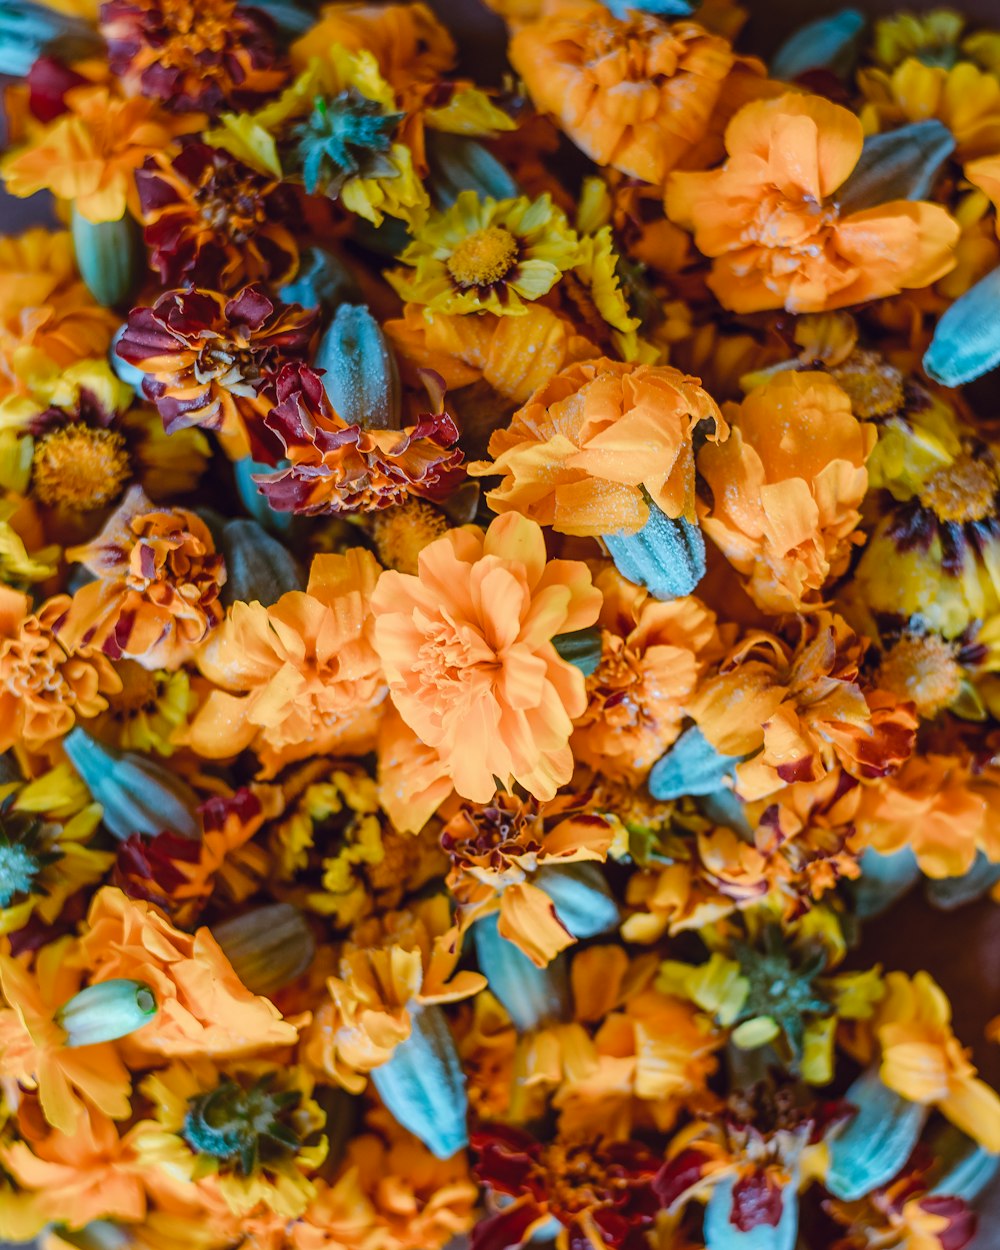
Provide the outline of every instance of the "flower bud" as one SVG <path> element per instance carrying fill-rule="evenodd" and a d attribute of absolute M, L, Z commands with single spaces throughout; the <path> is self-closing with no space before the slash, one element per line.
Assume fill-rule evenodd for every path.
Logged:
<path fill-rule="evenodd" d="M 288 591 L 305 589 L 296 561 L 282 544 L 268 534 L 254 519 L 234 519 L 222 526 L 220 545 L 225 561 L 227 580 L 220 597 L 225 606 L 238 602 L 259 602 L 266 607 L 273 604 Z"/>
<path fill-rule="evenodd" d="M 481 198 L 491 197 L 497 200 L 516 198 L 519 194 L 519 188 L 507 169 L 481 144 L 467 136 L 428 131 L 427 156 L 430 172 L 430 186 L 435 203 L 441 208 L 449 208 L 462 190 L 474 189 Z"/>
<path fill-rule="evenodd" d="M 63 745 L 69 759 L 89 790 L 94 800 L 102 805 L 104 824 L 114 836 L 124 839 L 135 833 L 151 835 L 166 831 L 172 832 L 182 837 L 196 839 L 202 834 L 198 814 L 199 800 L 193 790 L 174 772 L 137 753 L 120 751 L 97 742 L 82 729 L 76 726 L 64 740 Z"/>
<path fill-rule="evenodd" d="M 371 1079 L 388 1110 L 401 1125 L 417 1136 L 436 1157 L 446 1160 L 468 1144 L 466 1120 L 467 1106 L 464 1075 L 447 1019 L 439 1006 L 410 1003 L 411 1035 L 394 1049 L 391 1060 L 371 1071 Z"/>
<path fill-rule="evenodd" d="M 851 886 L 855 911 L 859 919 L 867 919 L 879 915 L 911 889 L 920 878 L 921 874 L 915 855 L 908 846 L 887 856 L 870 848 L 865 848 L 860 860 L 861 876 Z"/>
<path fill-rule="evenodd" d="M 619 911 L 601 868 L 595 863 L 582 862 L 555 867 L 543 867 L 534 874 L 533 883 L 551 898 L 560 923 L 577 939 L 586 939 L 613 929 L 619 922 Z"/>
<path fill-rule="evenodd" d="M 74 208 L 72 215 L 71 230 L 77 267 L 84 283 L 97 301 L 107 308 L 127 304 L 141 272 L 140 257 L 140 236 L 137 224 L 127 213 L 117 220 L 97 223 L 88 220 Z"/>
<path fill-rule="evenodd" d="M 833 1196 L 846 1201 L 854 1201 L 885 1184 L 896 1175 L 905 1164 L 917 1142 L 928 1114 L 927 1107 L 906 1100 L 882 1083 L 877 1064 L 870 1067 L 853 1083 L 844 1096 L 846 1101 L 857 1108 L 856 1113 L 829 1141 L 829 1164 L 824 1183 Z"/>
<path fill-rule="evenodd" d="M 321 306 L 331 313 L 344 302 L 358 302 L 362 297 L 362 293 L 354 277 L 342 261 L 334 253 L 323 248 L 312 247 L 304 251 L 296 277 L 279 289 L 279 294 L 284 303 L 295 303 L 307 308 Z"/>
<path fill-rule="evenodd" d="M 780 46 L 771 61 L 772 77 L 790 82 L 811 70 L 825 69 L 840 77 L 846 77 L 852 72 L 857 56 L 859 40 L 866 23 L 864 15 L 856 9 L 846 8 L 802 25 Z"/>
<path fill-rule="evenodd" d="M 670 749 L 653 765 L 648 778 L 649 793 L 657 800 L 666 801 L 684 796 L 701 796 L 714 794 L 724 787 L 727 779 L 733 777 L 738 758 L 721 754 L 708 741 L 697 726 L 692 726 L 681 734 Z"/>
<path fill-rule="evenodd" d="M 141 982 L 125 979 L 114 979 L 84 987 L 56 1012 L 55 1020 L 66 1032 L 65 1046 L 80 1047 L 114 1040 L 129 1035 L 149 1023 L 157 1013 L 155 994 L 149 986 Z"/>
<path fill-rule="evenodd" d="M 899 199 L 919 200 L 930 198 L 942 167 L 955 149 L 954 135 L 939 121 L 930 119 L 866 138 L 857 166 L 837 193 L 837 200 L 842 214 L 852 213 Z"/>
<path fill-rule="evenodd" d="M 315 952 L 315 943 L 311 932 L 301 912 L 289 904 L 282 903 L 260 907 L 214 926 L 211 932 L 246 988 L 256 995 L 268 996 L 300 977 L 311 965 Z"/>
<path fill-rule="evenodd" d="M 500 935 L 497 915 L 486 915 L 476 922 L 472 929 L 479 969 L 487 978 L 491 991 L 507 1011 L 518 1031 L 523 1033 L 571 1018 L 570 995 L 566 961 L 563 955 L 558 955 L 545 968 L 539 968 L 512 942 Z"/>
<path fill-rule="evenodd" d="M 1000 318 L 996 315 L 1000 302 L 1000 267 L 996 267 L 964 293 L 942 315 L 938 321 L 930 344 L 923 358 L 923 367 L 930 377 L 945 386 L 952 387 L 967 383 L 995 369 L 1000 363 Z"/>
<path fill-rule="evenodd" d="M 381 328 L 366 306 L 342 303 L 320 342 L 314 362 L 315 369 L 323 371 L 322 383 L 335 410 L 347 423 L 358 425 L 365 429 L 399 429 L 401 413 L 401 389 L 396 363 Z"/>
<path fill-rule="evenodd" d="M 248 456 L 234 462 L 233 467 L 235 484 L 242 503 L 251 516 L 267 531 L 285 535 L 293 528 L 298 518 L 291 512 L 278 512 L 271 508 L 256 479 L 266 475 L 277 473 L 288 466 L 288 461 L 280 461 L 276 467 Z"/>
<path fill-rule="evenodd" d="M 928 900 L 934 907 L 946 911 L 954 910 L 982 897 L 1000 880 L 1000 865 L 990 861 L 982 851 L 977 851 L 972 867 L 961 876 L 927 880 L 925 887 L 925 893 Z"/>
<path fill-rule="evenodd" d="M 603 538 L 618 570 L 623 576 L 637 585 L 646 587 L 654 598 L 667 601 L 692 593 L 704 575 L 706 568 L 705 542 L 699 527 L 683 517 L 670 518 L 648 497 L 649 518 L 637 533 L 604 534 Z"/>
<path fill-rule="evenodd" d="M 578 668 L 586 676 L 590 676 L 598 668 L 602 654 L 602 631 L 597 627 L 591 627 L 556 636 L 553 640 L 553 646 L 562 659 Z"/>
<path fill-rule="evenodd" d="M 28 0 L 0 4 L 0 74 L 21 78 L 26 77 L 37 59 L 44 54 L 54 55 L 65 64 L 101 54 L 104 48 L 103 42 L 94 27 L 83 19 Z"/>

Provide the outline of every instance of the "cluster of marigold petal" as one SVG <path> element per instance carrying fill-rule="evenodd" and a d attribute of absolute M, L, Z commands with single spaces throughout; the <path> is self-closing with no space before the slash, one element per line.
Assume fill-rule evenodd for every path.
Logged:
<path fill-rule="evenodd" d="M 796 1221 L 832 1250 L 964 1250 L 976 1233 L 975 1201 L 1000 1153 L 1000 1101 L 952 1030 L 949 1000 L 929 974 L 885 970 L 858 935 L 867 919 L 915 889 L 946 910 L 1000 888 L 1000 428 L 981 398 L 934 384 L 920 362 L 942 313 L 1000 260 L 1000 37 L 946 11 L 881 19 L 828 49 L 838 23 L 806 31 L 771 67 L 737 49 L 746 12 L 730 0 L 671 5 L 586 0 L 489 0 L 510 38 L 504 86 L 458 77 L 456 41 L 424 3 L 326 3 L 303 32 L 305 9 L 221 0 L 63 0 L 28 17 L 47 32 L 5 99 L 11 139 L 0 172 L 12 196 L 50 192 L 71 230 L 32 228 L 0 246 L 0 1240 L 155 1250 L 495 1250 L 554 1238 L 559 1250 L 747 1250 L 794 1245 Z M 153 1005 L 140 1019 L 119 1006 L 137 987 Z"/>

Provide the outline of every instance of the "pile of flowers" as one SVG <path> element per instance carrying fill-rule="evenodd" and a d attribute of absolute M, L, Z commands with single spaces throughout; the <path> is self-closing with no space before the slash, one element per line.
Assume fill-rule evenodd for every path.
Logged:
<path fill-rule="evenodd" d="M 58 1250 L 496 1250 L 552 1240 L 560 1250 L 963 1250 L 1000 1157 L 1000 1102 L 953 1031 L 949 1000 L 929 974 L 870 964 L 858 949 L 865 922 L 917 888 L 945 911 L 1000 890 L 1000 424 L 971 382 L 1000 363 L 1000 36 L 947 9 L 869 21 L 850 8 L 804 26 L 766 63 L 737 49 L 747 12 L 731 0 L 491 0 L 509 35 L 507 74 L 486 85 L 461 74 L 456 40 L 426 4 L 216 0 L 21 0 L 0 21 L 9 139 L 0 174 L 13 197 L 46 192 L 56 226 L 0 239 L 0 1238 Z"/>

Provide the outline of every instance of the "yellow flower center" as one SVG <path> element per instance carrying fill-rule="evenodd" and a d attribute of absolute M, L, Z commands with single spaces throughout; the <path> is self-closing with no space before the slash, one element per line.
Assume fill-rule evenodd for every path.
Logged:
<path fill-rule="evenodd" d="M 878 353 L 864 349 L 855 349 L 842 363 L 830 369 L 831 376 L 849 396 L 854 414 L 861 419 L 868 419 L 887 415 L 900 409 L 904 403 L 903 375 Z"/>
<path fill-rule="evenodd" d="M 117 670 L 122 682 L 122 688 L 120 692 L 108 696 L 109 707 L 112 715 L 119 720 L 128 720 L 141 713 L 155 710 L 158 698 L 158 685 L 155 673 L 132 661 L 121 661 Z"/>
<path fill-rule="evenodd" d="M 500 282 L 510 271 L 516 262 L 519 248 L 516 238 L 503 227 L 491 226 L 480 230 L 464 239 L 452 252 L 446 263 L 447 269 L 457 285 L 462 288 L 489 286 Z"/>
<path fill-rule="evenodd" d="M 380 563 L 385 567 L 412 575 L 417 573 L 419 553 L 429 544 L 446 533 L 449 528 L 445 516 L 431 505 L 412 498 L 403 504 L 384 508 L 374 513 L 372 533 Z"/>
<path fill-rule="evenodd" d="M 996 473 L 991 462 L 986 459 L 975 459 L 968 454 L 957 456 L 951 465 L 938 471 L 928 480 L 919 496 L 921 504 L 933 511 L 941 521 L 962 523 L 982 520 L 993 513 L 998 484 Z"/>
<path fill-rule="evenodd" d="M 880 684 L 898 696 L 912 701 L 923 718 L 931 718 L 951 705 L 957 697 L 961 687 L 962 671 L 949 644 L 937 635 L 905 635 L 884 655 L 879 676 Z"/>
<path fill-rule="evenodd" d="M 46 505 L 89 511 L 110 503 L 118 496 L 130 476 L 131 468 L 123 436 L 118 431 L 94 429 L 82 424 L 71 424 L 55 430 L 41 438 L 35 448 L 33 466 L 33 483 L 36 496 Z"/>

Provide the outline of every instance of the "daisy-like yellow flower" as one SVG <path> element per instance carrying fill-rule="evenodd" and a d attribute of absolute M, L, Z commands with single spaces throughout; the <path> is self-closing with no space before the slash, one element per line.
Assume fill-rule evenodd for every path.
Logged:
<path fill-rule="evenodd" d="M 523 315 L 526 311 L 523 301 L 536 300 L 551 290 L 563 273 L 580 262 L 580 244 L 564 213 L 554 205 L 547 192 L 533 201 L 524 196 L 498 201 L 469 190 L 461 192 L 452 207 L 432 217 L 400 256 L 402 264 L 411 268 L 391 271 L 385 276 L 404 300 L 424 305 L 427 312 L 464 313 L 487 311 L 500 315 Z"/>
<path fill-rule="evenodd" d="M 121 690 L 107 696 L 108 709 L 87 723 L 88 732 L 103 742 L 119 749 L 170 756 L 176 749 L 174 738 L 177 731 L 186 725 L 197 704 L 197 697 L 192 689 L 189 674 L 183 669 L 172 671 L 164 669 L 150 670 L 131 660 L 123 659 L 114 666 L 122 685 Z"/>
<path fill-rule="evenodd" d="M 327 1117 L 312 1096 L 314 1081 L 304 1067 L 251 1063 L 220 1071 L 209 1061 L 197 1060 L 190 1063 L 177 1062 L 145 1078 L 140 1089 L 153 1106 L 155 1119 L 141 1122 L 134 1131 L 135 1154 L 141 1164 L 205 1191 L 208 1204 L 218 1195 L 236 1216 L 245 1217 L 264 1207 L 290 1219 L 300 1217 L 316 1193 L 310 1178 L 326 1157 L 327 1139 L 320 1135 Z"/>

